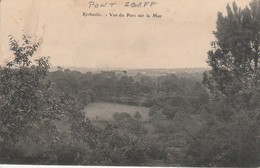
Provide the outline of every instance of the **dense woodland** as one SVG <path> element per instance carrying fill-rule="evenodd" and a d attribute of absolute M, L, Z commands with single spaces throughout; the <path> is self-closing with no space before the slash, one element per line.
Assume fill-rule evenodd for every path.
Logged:
<path fill-rule="evenodd" d="M 10 35 L 10 49 L 15 57 L 0 69 L 0 164 L 37 164 L 90 165 L 167 166 L 259 166 L 259 150 L 260 90 L 259 86 L 260 26 L 260 0 L 254 0 L 244 9 L 238 8 L 235 3 L 227 6 L 227 16 L 219 12 L 215 34 L 216 40 L 211 43 L 212 47 L 208 53 L 208 63 L 211 69 L 203 74 L 196 73 L 170 74 L 157 77 L 139 73 L 134 76 L 129 76 L 126 71 L 119 75 L 112 71 L 96 73 L 89 72 L 83 73 L 60 67 L 55 71 L 49 71 L 51 59 L 50 57 L 36 57 L 35 54 L 40 44 L 33 38 L 25 34 L 20 42 Z M 127 113 L 114 113 L 112 121 L 102 121 L 101 125 L 87 118 L 83 108 L 94 102 L 107 102 L 131 105 L 149 108 L 149 118 L 146 122 L 141 121 L 143 115 L 137 112 L 134 116 Z"/>

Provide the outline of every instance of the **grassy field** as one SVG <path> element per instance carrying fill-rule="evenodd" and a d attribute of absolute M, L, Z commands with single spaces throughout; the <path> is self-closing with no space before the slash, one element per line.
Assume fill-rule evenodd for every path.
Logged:
<path fill-rule="evenodd" d="M 137 106 L 127 105 L 114 103 L 100 102 L 95 102 L 97 103 L 92 103 L 86 106 L 83 110 L 88 118 L 93 121 L 112 121 L 113 119 L 113 114 L 117 112 L 119 113 L 123 113 L 124 112 L 128 113 L 132 116 L 137 112 L 139 112 L 140 113 L 142 117 L 141 121 L 145 121 L 149 118 L 148 117 L 149 108 Z"/>

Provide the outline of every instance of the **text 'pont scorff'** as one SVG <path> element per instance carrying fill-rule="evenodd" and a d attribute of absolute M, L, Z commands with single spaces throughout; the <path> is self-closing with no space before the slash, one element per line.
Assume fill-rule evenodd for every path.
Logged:
<path fill-rule="evenodd" d="M 124 7 L 135 8 L 139 8 L 152 7 L 158 4 L 157 2 L 153 1 L 136 2 L 132 2 L 128 1 L 124 3 L 123 4 Z M 89 1 L 91 2 L 88 2 L 88 8 L 100 8 L 111 7 L 109 8 L 119 5 L 118 3 L 113 2 L 109 2 L 97 3 L 93 1 Z M 121 3 L 120 4 L 121 6 Z"/>

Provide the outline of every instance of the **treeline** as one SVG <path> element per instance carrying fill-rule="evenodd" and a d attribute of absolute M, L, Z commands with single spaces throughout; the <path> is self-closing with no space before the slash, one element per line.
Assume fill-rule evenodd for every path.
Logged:
<path fill-rule="evenodd" d="M 202 74 L 196 74 L 195 78 L 192 74 L 182 74 L 182 76 L 177 76 L 176 73 L 158 77 L 147 76 L 140 73 L 135 76 L 117 75 L 113 71 L 97 73 L 90 73 L 92 72 L 83 73 L 76 71 L 72 71 L 69 69 L 65 69 L 59 68 L 59 70 L 48 73 L 48 79 L 54 83 L 54 87 L 60 92 L 64 92 L 69 94 L 81 103 L 82 107 L 87 105 L 88 103 L 96 101 L 107 101 L 125 104 L 142 106 L 151 107 L 155 105 L 160 106 L 165 106 L 163 102 L 166 100 L 170 102 L 175 101 L 172 105 L 183 106 L 187 106 L 183 103 L 188 103 L 190 108 L 194 109 L 193 113 L 197 113 L 198 107 L 203 101 L 207 100 L 207 94 L 205 90 L 198 79 L 198 75 L 202 80 Z M 177 102 L 179 98 L 186 100 Z"/>
<path fill-rule="evenodd" d="M 173 74 L 157 77 L 147 76 L 140 73 L 135 76 L 117 75 L 112 71 L 98 73 L 86 72 L 88 73 L 83 73 L 76 71 L 72 71 L 69 69 L 60 69 L 53 72 L 48 72 L 48 78 L 55 83 L 57 88 L 61 91 L 66 91 L 76 95 L 85 90 L 90 89 L 95 92 L 97 97 L 105 97 L 118 96 L 116 97 L 125 96 L 141 96 L 146 94 L 159 93 L 166 95 L 174 95 L 178 94 L 185 95 L 190 95 L 194 91 L 193 87 L 200 84 L 200 80 L 195 79 L 197 78 L 192 78 L 192 75 L 188 76 L 189 74 L 186 75 L 186 77 L 178 77 L 177 75 Z M 195 74 L 198 76 L 202 79 L 202 74 Z"/>

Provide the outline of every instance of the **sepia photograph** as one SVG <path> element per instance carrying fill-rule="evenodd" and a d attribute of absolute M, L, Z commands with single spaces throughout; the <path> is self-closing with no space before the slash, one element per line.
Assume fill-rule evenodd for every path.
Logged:
<path fill-rule="evenodd" d="M 260 167 L 260 161 L 260 0 L 52 0 L 0 0 L 0 166 L 99 166 L 186 167 Z"/>

